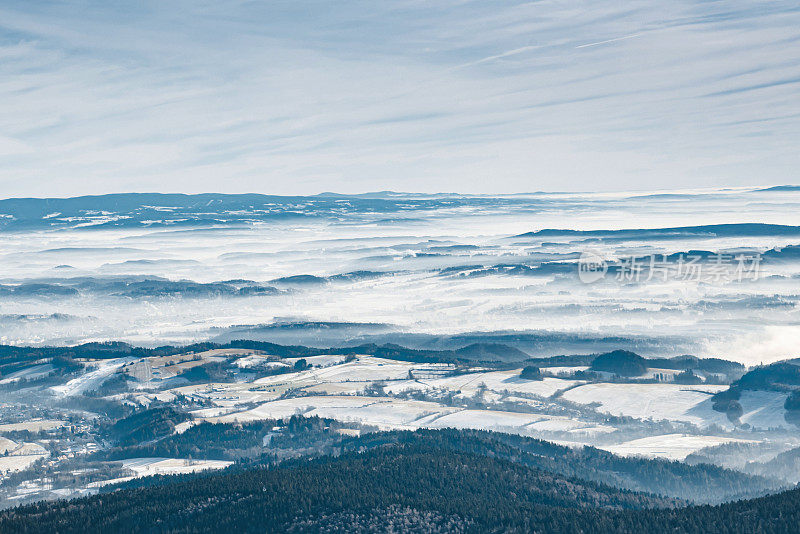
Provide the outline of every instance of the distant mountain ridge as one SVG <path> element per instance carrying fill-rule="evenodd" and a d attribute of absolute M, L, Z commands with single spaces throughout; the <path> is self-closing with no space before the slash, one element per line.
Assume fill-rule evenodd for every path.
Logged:
<path fill-rule="evenodd" d="M 350 195 L 327 193 L 310 196 L 284 196 L 252 193 L 244 194 L 203 193 L 199 194 L 164 193 L 124 193 L 66 198 L 11 198 L 0 200 L 0 230 L 10 231 L 43 228 L 88 228 L 216 225 L 286 220 L 301 217 L 340 217 L 345 214 L 374 214 L 403 213 L 417 209 L 426 210 L 467 206 L 487 207 L 508 206 L 537 206 L 550 204 L 551 200 L 530 197 L 474 196 L 451 194 L 422 194 L 379 192 Z"/>
<path fill-rule="evenodd" d="M 179 193 L 120 193 L 62 198 L 9 198 L 0 200 L 0 231 L 19 231 L 42 228 L 104 228 L 165 226 L 188 227 L 202 225 L 224 225 L 287 220 L 305 217 L 339 217 L 350 214 L 406 214 L 419 210 L 454 209 L 460 208 L 541 210 L 558 206 L 567 207 L 582 203 L 578 198 L 544 193 L 531 193 L 512 195 L 476 195 L 452 193 L 425 194 L 380 191 L 368 193 L 346 194 L 328 192 L 315 195 L 274 195 L 255 193 L 232 194 L 214 193 L 187 194 Z M 688 234 L 730 236 L 800 235 L 800 228 L 791 226 L 744 223 L 647 229 L 595 230 L 590 231 L 547 229 L 521 234 L 515 237 L 599 236 L 630 238 L 640 236 L 680 237 Z"/>
<path fill-rule="evenodd" d="M 688 226 L 682 227 L 602 230 L 544 229 L 520 234 L 514 237 L 568 237 L 575 236 L 605 238 L 623 238 L 627 239 L 640 238 L 657 238 L 661 239 L 678 238 L 684 238 L 694 236 L 711 237 L 751 237 L 776 235 L 789 236 L 800 235 L 800 226 L 758 223 L 733 223 L 729 224 L 719 224 Z"/>
<path fill-rule="evenodd" d="M 760 192 L 764 192 L 785 191 L 789 192 L 792 191 L 800 191 L 800 185 L 779 185 L 761 189 L 757 190 Z"/>

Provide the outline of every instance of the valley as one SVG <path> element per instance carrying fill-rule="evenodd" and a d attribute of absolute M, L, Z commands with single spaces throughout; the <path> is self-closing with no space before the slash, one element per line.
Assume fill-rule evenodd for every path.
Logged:
<path fill-rule="evenodd" d="M 245 341 L 219 345 L 143 349 L 120 344 L 93 344 L 70 349 L 37 349 L 44 354 L 61 353 L 58 357 L 35 358 L 36 349 L 6 347 L 3 368 L 22 378 L 4 383 L 1 433 L 5 437 L 0 488 L 5 506 L 46 499 L 94 494 L 106 487 L 143 476 L 187 473 L 225 468 L 239 462 L 276 454 L 283 458 L 318 453 L 319 444 L 274 448 L 285 433 L 285 421 L 296 418 L 336 422 L 335 439 L 363 436 L 378 432 L 451 429 L 484 431 L 546 440 L 576 450 L 588 446 L 624 457 L 673 461 L 696 458 L 752 476 L 766 476 L 764 486 L 776 489 L 798 483 L 800 476 L 788 469 L 767 467 L 780 455 L 800 451 L 800 441 L 787 398 L 800 382 L 783 383 L 775 376 L 755 388 L 740 391 L 737 402 L 723 399 L 752 377 L 793 362 L 749 370 L 734 362 L 683 358 L 648 360 L 628 352 L 505 361 L 504 351 L 519 358 L 520 351 L 499 345 L 474 346 L 460 354 L 494 355 L 493 359 L 473 360 L 456 356 L 460 352 L 411 350 L 395 345 L 322 349 Z M 248 447 L 218 448 L 210 455 L 200 447 L 194 454 L 170 454 L 169 442 L 192 436 L 196 429 L 267 424 L 260 433 L 249 438 Z M 710 452 L 723 447 L 746 447 L 754 460 L 735 467 Z M 629 370 L 631 361 L 643 362 L 639 375 L 623 376 L 607 369 Z M 54 366 L 48 375 L 25 374 L 25 370 Z M 739 412 L 720 408 L 721 400 L 737 403 Z M 676 383 L 681 373 L 696 376 L 692 383 Z M 722 495 L 707 495 L 709 502 L 722 501 Z"/>

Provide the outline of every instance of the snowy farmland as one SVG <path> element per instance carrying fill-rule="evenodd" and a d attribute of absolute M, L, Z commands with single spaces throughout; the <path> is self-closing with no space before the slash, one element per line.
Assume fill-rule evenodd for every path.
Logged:
<path fill-rule="evenodd" d="M 599 446 L 600 448 L 621 456 L 640 456 L 650 458 L 662 458 L 672 460 L 684 460 L 688 455 L 707 447 L 712 447 L 727 443 L 752 443 L 752 441 L 730 438 L 711 436 L 702 436 L 679 434 L 669 434 L 653 436 L 632 440 L 616 445 Z"/>
<path fill-rule="evenodd" d="M 133 458 L 121 461 L 123 467 L 134 472 L 136 477 L 147 476 L 161 474 L 177 474 L 197 472 L 197 471 L 222 469 L 232 464 L 230 461 L 214 460 L 200 460 L 168 458 Z"/>
<path fill-rule="evenodd" d="M 740 417 L 714 409 L 714 394 L 727 390 L 729 385 L 708 384 L 683 385 L 673 382 L 674 370 L 656 368 L 637 378 L 624 378 L 608 373 L 593 373 L 585 366 L 541 367 L 542 375 L 532 379 L 521 378 L 523 364 L 457 363 L 422 363 L 358 354 L 327 354 L 288 358 L 258 350 L 226 349 L 153 357 L 123 357 L 82 361 L 83 371 L 66 375 L 60 384 L 49 382 L 42 388 L 56 403 L 90 399 L 123 404 L 131 411 L 171 408 L 186 414 L 165 427 L 176 439 L 190 431 L 202 434 L 209 428 L 194 428 L 202 423 L 240 424 L 302 416 L 336 420 L 356 434 L 378 430 L 473 429 L 528 436 L 577 447 L 588 445 L 619 455 L 684 461 L 689 455 L 702 456 L 715 447 L 769 446 L 776 450 L 788 450 L 795 442 L 793 426 L 785 420 L 787 392 L 743 390 L 739 395 Z M 7 474 L 35 470 L 103 452 L 105 437 L 79 437 L 102 416 L 86 411 L 57 414 L 39 411 L 26 418 L 18 406 L 0 429 L 0 479 L 14 479 Z M 221 460 L 198 460 L 176 450 L 139 450 L 126 460 L 103 460 L 103 470 L 77 486 L 80 491 L 96 492 L 106 485 L 155 474 L 179 474 L 227 467 L 236 456 Z M 34 485 L 6 494 L 8 504 L 39 496 L 68 496 Z M 39 376 L 49 369 L 40 360 L 28 370 L 15 371 L 18 377 Z M 260 447 L 270 447 L 270 434 L 278 422 L 256 437 Z M 51 455 L 52 441 L 62 441 L 60 452 Z M 111 384 L 120 389 L 99 390 Z M 144 443 L 156 447 L 157 440 Z"/>
<path fill-rule="evenodd" d="M 682 421 L 703 427 L 714 424 L 726 427 L 732 427 L 725 414 L 712 410 L 711 395 L 728 387 L 724 386 L 686 386 L 671 384 L 634 384 L 612 383 L 594 383 L 583 385 L 565 392 L 562 398 L 583 405 L 598 404 L 599 411 L 613 415 L 630 417 L 640 419 Z"/>
<path fill-rule="evenodd" d="M 46 458 L 51 454 L 41 445 L 36 443 L 21 442 L 17 442 L 8 438 L 0 437 L 0 470 L 0 474 L 21 471 L 29 467 L 37 461 Z"/>
<path fill-rule="evenodd" d="M 7 432 L 23 431 L 34 432 L 44 431 L 59 428 L 65 425 L 65 421 L 59 420 L 36 419 L 38 420 L 33 420 L 15 423 L 0 424 L 0 433 Z"/>
<path fill-rule="evenodd" d="M 125 482 L 137 478 L 156 475 L 185 474 L 209 470 L 219 470 L 229 466 L 234 462 L 217 460 L 206 460 L 171 458 L 134 458 L 121 461 L 122 467 L 132 472 L 133 475 L 94 482 L 88 485 L 90 489 Z"/>
<path fill-rule="evenodd" d="M 700 449 L 730 442 L 736 426 L 726 414 L 714 410 L 712 396 L 728 387 L 724 385 L 683 385 L 652 380 L 648 382 L 593 381 L 547 376 L 540 380 L 521 379 L 519 369 L 492 369 L 392 360 L 363 355 L 347 358 L 323 355 L 304 359 L 312 367 L 242 382 L 205 384 L 179 387 L 168 391 L 204 402 L 206 406 L 192 412 L 195 421 L 227 423 L 286 418 L 294 415 L 317 416 L 380 429 L 454 428 L 490 430 L 605 447 L 621 454 L 637 454 L 681 459 Z M 742 394 L 743 413 L 740 423 L 746 423 L 755 430 L 787 429 L 783 406 L 786 394 L 748 391 Z M 239 355 L 234 364 L 241 368 L 250 368 L 266 355 Z M 637 425 L 652 426 L 653 435 L 642 438 L 641 427 L 634 440 L 628 432 Z M 551 367 L 564 377 L 587 368 Z M 298 358 L 270 362 L 292 368 Z M 668 434 L 670 424 L 687 435 Z M 181 433 L 193 423 L 182 423 L 178 429 Z"/>
<path fill-rule="evenodd" d="M 595 434 L 613 432 L 613 427 L 588 423 L 564 417 L 493 410 L 473 410 L 446 406 L 433 402 L 397 399 L 386 397 L 342 396 L 309 396 L 268 402 L 256 408 L 214 417 L 201 417 L 205 421 L 227 423 L 237 422 L 241 423 L 261 419 L 280 419 L 295 415 L 316 416 L 375 427 L 384 430 L 400 429 L 413 430 L 420 428 L 453 428 L 490 430 L 532 435 L 545 431 L 568 432 L 590 436 Z"/>

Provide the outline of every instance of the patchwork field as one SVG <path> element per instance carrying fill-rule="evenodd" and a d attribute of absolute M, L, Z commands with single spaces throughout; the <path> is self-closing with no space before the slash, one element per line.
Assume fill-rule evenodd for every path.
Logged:
<path fill-rule="evenodd" d="M 44 384 L 36 393 L 67 407 L 80 402 L 79 408 L 50 413 L 41 409 L 24 418 L 18 404 L 12 421 L 0 425 L 0 487 L 13 473 L 42 471 L 85 458 L 99 458 L 82 472 L 74 471 L 83 482 L 51 484 L 45 476 L 31 477 L 5 493 L 5 503 L 29 502 L 36 498 L 68 497 L 100 491 L 103 486 L 150 475 L 187 473 L 225 468 L 243 455 L 257 455 L 268 449 L 292 416 L 318 417 L 333 434 L 357 436 L 379 430 L 471 429 L 533 437 L 579 448 L 590 445 L 620 456 L 650 458 L 713 463 L 747 471 L 749 457 L 769 462 L 798 445 L 794 425 L 787 421 L 787 391 L 746 389 L 737 393 L 733 413 L 714 399 L 716 394 L 727 391 L 731 382 L 719 383 L 721 375 L 697 373 L 693 385 L 676 383 L 680 370 L 655 367 L 630 378 L 584 365 L 545 365 L 537 370 L 520 363 L 462 360 L 411 362 L 419 353 L 411 351 L 409 361 L 366 354 L 328 354 L 308 349 L 308 357 L 286 357 L 263 350 L 215 349 L 164 356 L 128 356 L 98 359 L 85 358 L 59 382 L 57 373 L 38 360 L 29 368 L 9 373 L 9 379 L 44 376 Z M 201 423 L 223 423 L 239 430 L 249 425 L 259 431 L 228 457 L 212 443 L 213 455 L 200 460 L 194 439 L 215 432 L 224 437 L 226 430 Z M 102 413 L 109 408 L 131 414 L 164 411 L 164 420 L 156 418 L 148 431 L 133 423 L 125 440 L 115 446 L 115 428 Z M 780 472 L 783 480 L 792 480 L 790 464 Z M 113 446 L 121 447 L 116 456 L 103 456 Z M 13 380 L 4 387 L 20 387 Z"/>
<path fill-rule="evenodd" d="M 687 385 L 654 382 L 600 382 L 548 376 L 536 381 L 520 378 L 520 370 L 458 369 L 451 365 L 404 362 L 363 355 L 347 360 L 337 355 L 308 358 L 306 362 L 318 367 L 258 378 L 250 382 L 218 383 L 178 387 L 168 392 L 192 397 L 214 405 L 191 412 L 196 421 L 231 423 L 284 418 L 294 415 L 317 416 L 382 429 L 452 428 L 493 430 L 572 443 L 594 445 L 619 454 L 681 459 L 698 450 L 726 443 L 748 441 L 728 433 L 738 428 L 726 414 L 714 410 L 712 396 L 728 387 L 724 385 Z M 739 424 L 748 423 L 753 430 L 784 429 L 789 428 L 783 417 L 785 394 L 746 391 L 741 400 L 744 412 Z M 587 368 L 545 368 L 548 374 L 566 376 Z M 641 424 L 653 426 L 649 436 L 642 437 Z M 251 355 L 243 357 L 249 362 L 269 355 Z M 286 366 L 294 366 L 298 358 L 284 360 Z M 638 428 L 635 438 L 629 438 L 630 428 Z M 193 423 L 182 423 L 178 431 L 183 431 Z"/>

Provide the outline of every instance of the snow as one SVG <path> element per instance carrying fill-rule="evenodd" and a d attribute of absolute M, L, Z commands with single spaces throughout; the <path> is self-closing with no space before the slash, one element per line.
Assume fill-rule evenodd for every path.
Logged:
<path fill-rule="evenodd" d="M 461 392 L 467 395 L 474 395 L 482 383 L 489 391 L 502 392 L 506 391 L 534 395 L 541 397 L 550 397 L 558 392 L 572 387 L 583 382 L 574 380 L 546 377 L 542 380 L 527 380 L 519 378 L 519 370 L 512 370 L 508 371 L 497 371 L 474 373 L 426 380 L 420 379 L 419 382 L 435 388 L 444 388 Z"/>
<path fill-rule="evenodd" d="M 384 429 L 451 428 L 495 430 L 528 435 L 535 435 L 542 432 L 567 432 L 590 435 L 615 431 L 613 427 L 584 422 L 565 417 L 494 410 L 481 410 L 444 406 L 434 402 L 397 399 L 386 397 L 342 396 L 310 396 L 263 403 L 258 408 L 205 419 L 214 422 L 242 422 L 260 419 L 281 419 L 297 414 L 330 418 L 345 422 L 354 422 Z"/>
<path fill-rule="evenodd" d="M 0 473 L 5 473 L 21 471 L 29 467 L 39 459 L 47 457 L 47 454 L 21 454 L 17 455 L 13 455 L 0 457 Z"/>
<path fill-rule="evenodd" d="M 605 434 L 613 432 L 617 429 L 609 425 L 593 424 L 589 424 L 570 418 L 554 416 L 532 424 L 527 427 L 537 431 L 558 432 L 567 432 L 578 435 L 594 436 L 598 434 Z"/>
<path fill-rule="evenodd" d="M 360 360 L 344 364 L 310 371 L 306 373 L 319 381 L 327 382 L 336 381 L 368 381 L 397 380 L 407 378 L 409 370 L 414 370 L 415 364 L 408 362 L 400 362 L 370 357 L 364 357 Z"/>
<path fill-rule="evenodd" d="M 99 481 L 88 484 L 88 488 L 98 488 L 103 486 L 125 482 L 136 478 L 153 475 L 184 474 L 207 470 L 214 470 L 223 469 L 234 463 L 230 461 L 165 458 L 134 458 L 121 461 L 123 467 L 134 472 L 135 475 Z"/>
<path fill-rule="evenodd" d="M 535 435 L 542 432 L 582 432 L 590 434 L 613 432 L 613 427 L 592 424 L 564 417 L 493 410 L 477 410 L 467 409 L 440 417 L 423 426 L 431 428 L 444 428 L 449 427 L 463 429 L 475 429 L 501 431 L 520 434 Z"/>
<path fill-rule="evenodd" d="M 99 481 L 92 482 L 87 485 L 87 488 L 91 489 L 98 488 L 108 485 L 121 483 L 129 481 L 139 477 L 133 476 L 128 476 L 126 477 L 121 477 Z"/>
<path fill-rule="evenodd" d="M 320 368 L 316 367 L 303 371 L 265 377 L 256 380 L 252 383 L 260 386 L 289 387 L 295 388 L 313 386 L 321 384 L 345 384 L 355 382 L 363 382 L 355 391 L 361 391 L 368 383 L 378 381 L 394 381 L 408 379 L 409 371 L 423 375 L 434 373 L 439 373 L 451 367 L 443 364 L 417 364 L 410 362 L 404 362 L 366 356 L 361 356 L 358 360 L 346 363 L 342 363 Z M 333 361 L 330 356 L 325 356 L 326 360 L 321 360 L 329 363 Z M 312 359 L 305 359 L 311 364 Z"/>
<path fill-rule="evenodd" d="M 412 429 L 420 427 L 414 422 L 427 415 L 450 412 L 458 409 L 445 407 L 433 402 L 400 400 L 388 398 L 351 396 L 311 396 L 279 400 L 265 403 L 253 409 L 229 414 L 218 417 L 205 419 L 215 422 L 242 422 L 263 419 L 281 419 L 297 414 L 330 418 L 348 422 L 356 422 L 377 426 L 384 429 Z"/>
<path fill-rule="evenodd" d="M 495 370 L 478 366 L 456 375 L 454 365 L 406 362 L 361 355 L 346 363 L 342 355 L 326 355 L 304 358 L 314 368 L 266 377 L 250 382 L 214 383 L 185 386 L 153 393 L 139 392 L 139 402 L 146 404 L 156 396 L 184 395 L 199 401 L 204 408 L 192 411 L 193 419 L 175 427 L 178 434 L 202 421 L 230 423 L 269 419 L 282 419 L 298 414 L 334 419 L 383 429 L 452 428 L 492 430 L 590 444 L 601 443 L 604 449 L 620 454 L 682 459 L 698 449 L 732 441 L 725 437 L 672 434 L 648 437 L 611 445 L 616 429 L 594 412 L 643 420 L 684 422 L 697 426 L 697 433 L 717 433 L 706 429 L 714 425 L 730 431 L 734 427 L 725 414 L 712 410 L 712 394 L 728 388 L 724 385 L 682 385 L 671 383 L 637 383 L 593 382 L 553 377 L 536 380 L 520 379 L 520 369 Z M 744 412 L 741 421 L 759 429 L 789 428 L 784 419 L 785 393 L 744 391 L 741 400 Z M 53 390 L 64 395 L 89 391 L 131 359 L 95 361 L 97 367 Z M 175 356 L 173 367 L 194 365 L 212 358 L 238 358 L 233 362 L 242 370 L 275 358 L 244 351 L 225 353 L 208 351 L 198 360 Z M 206 467 L 179 459 L 143 459 L 130 465 L 138 477 L 140 472 L 188 472 Z M 44 449 L 26 448 L 7 439 L 6 448 L 28 455 L 47 453 Z M 409 390 L 420 390 L 428 394 L 427 401 L 396 398 Z M 385 396 L 367 396 L 364 390 L 379 381 L 386 392 Z M 299 357 L 272 363 L 279 366 L 293 365 Z M 547 371 L 576 371 L 576 367 L 551 367 Z M 482 392 L 482 405 L 468 400 Z M 447 393 L 453 402 L 436 401 Z M 125 393 L 120 400 L 131 400 L 137 396 Z"/>
<path fill-rule="evenodd" d="M 658 384 L 631 384 L 598 383 L 584 385 L 563 393 L 564 399 L 581 404 L 600 403 L 599 410 L 612 415 L 627 416 L 642 419 L 682 421 L 705 427 L 715 424 L 729 429 L 734 426 L 724 413 L 717 412 L 712 409 L 711 394 L 727 389 L 727 386 Z M 758 429 L 781 428 L 792 428 L 784 419 L 785 412 L 784 405 L 786 393 L 747 390 L 742 392 L 740 400 L 744 412 L 740 421 Z"/>
<path fill-rule="evenodd" d="M 191 412 L 193 416 L 201 419 L 206 418 L 217 417 L 224 414 L 231 412 L 231 408 L 221 407 L 214 407 L 210 408 L 204 408 L 196 410 Z"/>
<path fill-rule="evenodd" d="M 338 383 L 335 382 L 331 383 L 325 383 L 313 385 L 304 389 L 309 393 L 315 393 L 337 395 L 341 395 L 356 394 L 362 392 L 372 382 L 342 382 Z M 393 382 L 387 385 L 386 390 L 393 392 L 401 390 L 399 384 L 405 383 L 405 381 L 399 383 Z"/>
<path fill-rule="evenodd" d="M 752 427 L 761 429 L 778 428 L 796 428 L 786 422 L 784 404 L 788 394 L 769 391 L 757 391 L 745 390 L 742 393 L 739 401 L 743 409 L 743 414 L 739 421 L 752 425 Z"/>
<path fill-rule="evenodd" d="M 40 365 L 36 365 L 11 373 L 1 380 L 0 379 L 0 384 L 5 384 L 14 382 L 22 379 L 31 380 L 46 376 L 51 373 L 54 369 L 53 365 L 49 364 L 42 364 Z"/>
<path fill-rule="evenodd" d="M 177 474 L 190 473 L 210 469 L 223 469 L 234 463 L 230 461 L 213 460 L 178 459 L 174 458 L 134 458 L 121 461 L 123 467 L 134 472 L 136 477 L 148 476 L 158 474 Z"/>
<path fill-rule="evenodd" d="M 317 356 L 312 356 L 301 358 L 285 358 L 285 361 L 293 365 L 299 360 L 302 359 L 306 360 L 307 364 L 317 367 L 326 367 L 342 363 L 345 361 L 346 356 L 340 355 L 321 355 Z"/>
<path fill-rule="evenodd" d="M 27 442 L 19 443 L 6 438 L 0 437 L 0 453 L 5 456 L 0 456 L 0 473 L 14 472 L 24 470 L 39 459 L 48 457 L 49 453 L 44 447 L 36 443 L 31 443 Z"/>
<path fill-rule="evenodd" d="M 243 357 L 239 358 L 232 363 L 237 366 L 241 368 L 246 368 L 251 367 L 265 361 L 265 359 L 263 356 L 253 355 Z"/>
<path fill-rule="evenodd" d="M 34 432 L 50 430 L 64 426 L 66 422 L 61 420 L 57 420 L 39 419 L 40 420 L 35 420 L 17 423 L 0 424 L 0 432 L 23 431 L 27 431 Z"/>
<path fill-rule="evenodd" d="M 671 384 L 633 384 L 611 383 L 594 383 L 583 385 L 565 392 L 562 397 L 569 401 L 584 405 L 599 403 L 598 411 L 618 416 L 627 416 L 639 419 L 682 421 L 704 427 L 715 424 L 728 428 L 732 427 L 725 414 L 713 411 L 712 407 L 711 394 L 728 388 L 725 386 L 686 386 Z"/>
<path fill-rule="evenodd" d="M 42 446 L 36 443 L 29 443 L 27 442 L 20 444 L 20 446 L 9 454 L 18 455 L 31 455 L 48 456 L 49 452 Z"/>
<path fill-rule="evenodd" d="M 62 385 L 51 387 L 53 391 L 64 396 L 69 396 L 78 395 L 97 388 L 101 385 L 104 380 L 123 366 L 136 360 L 135 358 L 125 357 L 98 361 L 92 363 L 98 367 Z"/>
<path fill-rule="evenodd" d="M 211 401 L 222 409 L 205 409 L 194 412 L 195 419 L 222 422 L 246 421 L 271 418 L 280 419 L 300 414 L 360 423 L 384 429 L 442 428 L 447 427 L 499 430 L 527 435 L 568 434 L 588 443 L 596 442 L 596 436 L 613 433 L 616 428 L 591 418 L 548 415 L 546 408 L 555 398 L 581 405 L 601 413 L 644 420 L 687 422 L 703 429 L 715 425 L 729 430 L 734 427 L 725 414 L 712 410 L 712 395 L 728 387 L 723 385 L 683 385 L 663 383 L 637 383 L 595 382 L 549 377 L 537 381 L 520 379 L 518 370 L 479 370 L 445 377 L 454 367 L 442 364 L 423 364 L 361 356 L 355 361 L 263 378 L 249 384 L 216 384 L 183 389 L 184 394 L 194 394 Z M 760 428 L 784 426 L 782 405 L 785 395 L 747 392 L 743 395 L 744 421 Z M 467 409 L 463 406 L 449 406 L 438 402 L 400 399 L 396 395 L 415 389 L 431 394 L 434 400 L 439 393 L 448 391 L 465 400 L 483 391 L 484 402 L 513 402 L 528 407 L 521 412 L 498 409 Z M 365 388 L 380 381 L 387 393 L 386 397 L 364 396 Z M 306 395 L 280 400 L 281 394 L 291 390 L 301 391 Z M 261 403 L 253 409 L 252 403 Z"/>
<path fill-rule="evenodd" d="M 4 453 L 12 451 L 19 446 L 16 442 L 7 438 L 0 437 L 0 454 L 4 454 Z"/>
<path fill-rule="evenodd" d="M 174 430 L 174 434 L 181 434 L 199 422 L 195 420 L 186 421 L 176 424 Z"/>
<path fill-rule="evenodd" d="M 662 458 L 672 460 L 683 460 L 689 455 L 704 448 L 732 442 L 753 443 L 753 441 L 723 437 L 679 434 L 667 434 L 663 435 L 653 436 L 628 441 L 617 445 L 601 446 L 597 447 L 612 453 L 623 456 L 641 456 L 651 458 Z"/>

